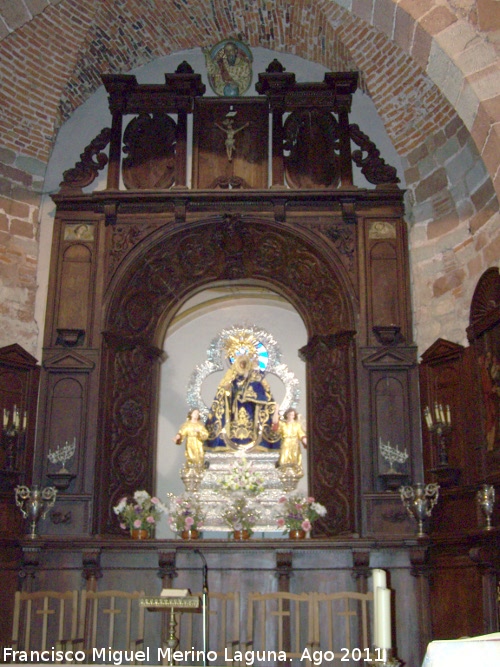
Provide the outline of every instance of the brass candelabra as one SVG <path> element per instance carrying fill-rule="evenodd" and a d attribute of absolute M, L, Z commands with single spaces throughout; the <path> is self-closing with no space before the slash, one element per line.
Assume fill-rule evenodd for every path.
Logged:
<path fill-rule="evenodd" d="M 5 451 L 5 457 L 4 470 L 11 472 L 16 471 L 17 457 L 17 449 L 22 446 L 26 429 L 27 419 L 27 414 L 25 411 L 22 422 L 20 412 L 15 404 L 11 411 L 4 408 L 3 413 L 3 421 L 1 435 L 1 444 Z"/>
<path fill-rule="evenodd" d="M 426 407 L 424 411 L 424 415 L 429 432 L 437 438 L 437 447 L 438 465 L 429 471 L 436 476 L 440 485 L 444 487 L 458 484 L 460 472 L 459 470 L 450 466 L 448 458 L 448 442 L 452 428 L 452 423 L 450 405 L 443 405 L 436 402 L 433 409 Z"/>

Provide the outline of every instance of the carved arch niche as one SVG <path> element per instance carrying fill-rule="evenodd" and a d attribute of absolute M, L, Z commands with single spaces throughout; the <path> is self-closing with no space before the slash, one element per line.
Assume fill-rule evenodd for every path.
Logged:
<path fill-rule="evenodd" d="M 309 433 L 309 491 L 329 509 L 327 517 L 317 528 L 318 533 L 328 535 L 355 531 L 357 522 L 355 508 L 359 504 L 354 483 L 358 463 L 352 437 L 354 381 L 354 296 L 335 249 L 308 230 L 289 227 L 238 215 L 213 218 L 179 227 L 170 231 L 160 230 L 140 243 L 118 270 L 108 290 L 103 349 L 101 451 L 96 518 L 99 532 L 112 532 L 117 529 L 112 507 L 120 497 L 138 488 L 152 488 L 154 475 L 158 389 L 161 352 L 159 348 L 170 320 L 187 297 L 202 289 L 219 284 L 263 285 L 287 298 L 304 320 L 310 342 L 299 352 L 306 363 L 308 429 Z"/>

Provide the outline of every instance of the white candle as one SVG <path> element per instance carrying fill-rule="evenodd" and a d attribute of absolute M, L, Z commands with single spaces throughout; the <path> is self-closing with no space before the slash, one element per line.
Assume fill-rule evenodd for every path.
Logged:
<path fill-rule="evenodd" d="M 373 569 L 372 572 L 373 588 L 374 594 L 377 587 L 382 588 L 387 588 L 387 581 L 386 572 L 381 569 Z"/>
<path fill-rule="evenodd" d="M 373 620 L 373 642 L 375 646 L 379 646 L 378 642 L 379 640 L 379 619 L 377 601 L 377 594 L 380 589 L 385 589 L 387 579 L 385 570 L 380 569 L 372 569 L 373 593 L 374 596 L 373 601 L 373 607 L 374 611 Z"/>
<path fill-rule="evenodd" d="M 375 612 L 377 619 L 377 629 L 378 633 L 375 639 L 375 645 L 382 649 L 390 649 L 392 645 L 391 630 L 391 591 L 386 588 L 377 588 L 376 591 L 375 601 L 376 605 Z"/>

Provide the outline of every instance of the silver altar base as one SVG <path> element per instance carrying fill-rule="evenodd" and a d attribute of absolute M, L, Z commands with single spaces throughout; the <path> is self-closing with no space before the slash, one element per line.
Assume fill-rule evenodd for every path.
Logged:
<path fill-rule="evenodd" d="M 231 500 L 232 492 L 225 492 L 221 486 L 221 480 L 232 471 L 235 460 L 234 452 L 225 452 L 205 452 L 205 459 L 209 464 L 198 489 L 198 496 L 206 511 L 206 517 L 203 530 L 209 532 L 232 532 L 222 518 L 222 513 Z M 279 531 L 277 524 L 277 516 L 279 509 L 278 501 L 285 493 L 281 477 L 276 464 L 279 458 L 279 451 L 249 452 L 245 453 L 245 459 L 252 464 L 252 468 L 261 474 L 264 479 L 264 491 L 256 497 L 247 496 L 256 506 L 259 513 L 259 519 L 257 525 L 253 528 L 254 532 L 274 532 Z"/>

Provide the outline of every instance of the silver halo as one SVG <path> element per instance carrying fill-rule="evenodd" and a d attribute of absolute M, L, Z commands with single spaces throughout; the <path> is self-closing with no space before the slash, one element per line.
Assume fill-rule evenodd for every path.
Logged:
<path fill-rule="evenodd" d="M 299 382 L 295 376 L 281 360 L 281 351 L 277 342 L 271 334 L 255 327 L 234 326 L 223 330 L 212 340 L 207 350 L 207 359 L 194 369 L 187 387 L 187 403 L 191 409 L 198 408 L 203 419 L 208 418 L 209 408 L 204 402 L 201 393 L 201 388 L 204 381 L 210 374 L 224 370 L 224 361 L 226 357 L 225 348 L 228 338 L 243 335 L 252 335 L 263 344 L 268 353 L 268 362 L 265 371 L 278 377 L 283 383 L 285 387 L 285 396 L 280 406 L 281 414 L 289 408 L 297 409 L 300 395 Z"/>

